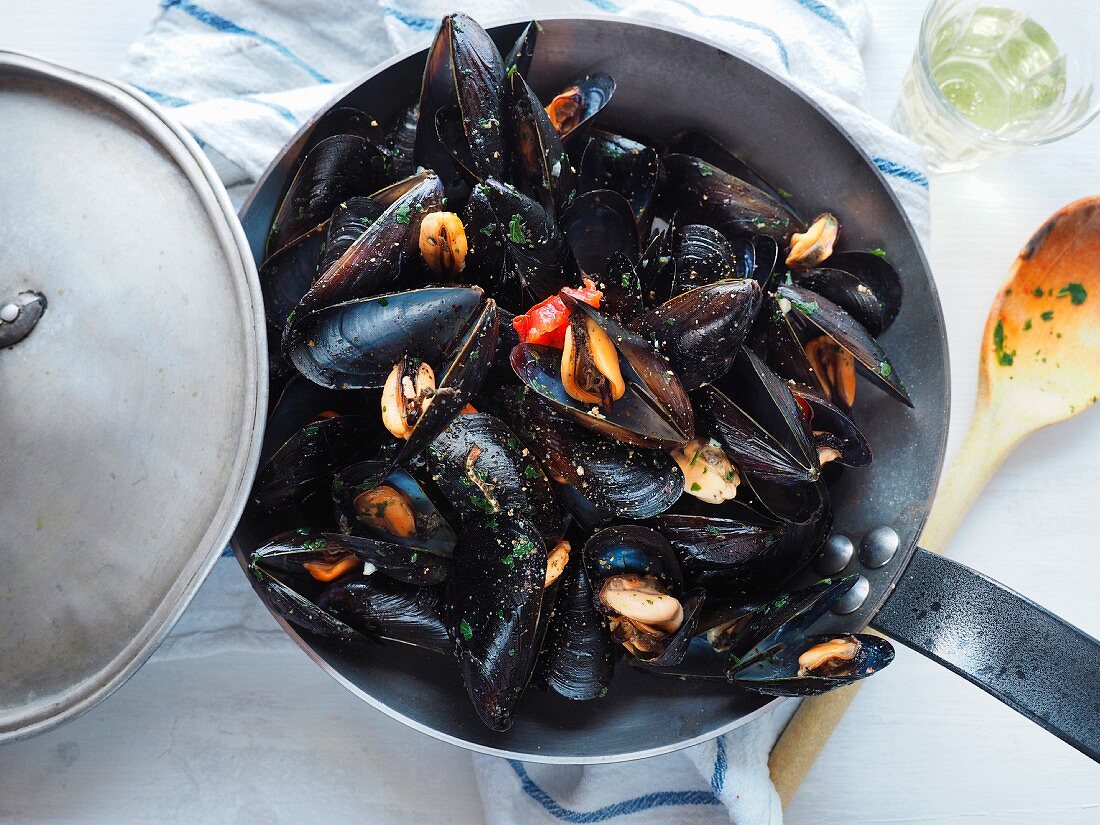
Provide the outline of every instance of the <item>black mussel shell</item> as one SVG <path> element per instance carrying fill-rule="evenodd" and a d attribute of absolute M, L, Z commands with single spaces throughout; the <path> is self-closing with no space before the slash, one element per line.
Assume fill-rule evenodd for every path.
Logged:
<path fill-rule="evenodd" d="M 845 686 L 874 674 L 891 663 L 894 657 L 893 646 L 882 637 L 866 634 L 846 636 L 842 634 L 809 636 L 789 644 L 784 644 L 769 655 L 731 670 L 728 677 L 733 683 L 767 695 L 780 696 L 810 696 L 817 695 Z M 839 639 L 858 641 L 858 653 L 843 667 L 830 673 L 799 675 L 799 657 L 814 646 Z"/>
<path fill-rule="evenodd" d="M 524 28 L 508 53 L 505 57 L 503 63 L 506 75 L 518 73 L 526 78 L 536 47 L 540 24 L 536 21 L 531 21 Z"/>
<path fill-rule="evenodd" d="M 516 424 L 519 437 L 529 447 L 552 480 L 573 491 L 562 498 L 568 506 L 578 505 L 581 509 L 580 516 L 589 526 L 616 518 L 644 519 L 662 513 L 676 502 L 683 490 L 683 475 L 673 459 L 663 451 L 645 449 L 607 439 L 582 428 L 557 413 L 529 389 L 508 393 L 504 403 Z"/>
<path fill-rule="evenodd" d="M 808 408 L 810 419 L 810 425 L 815 434 L 820 431 L 835 436 L 836 440 L 828 443 L 840 451 L 841 455 L 835 460 L 842 465 L 856 467 L 868 466 L 872 461 L 872 452 L 869 444 L 851 417 L 830 401 L 817 392 L 792 385 L 791 389 L 798 400 Z"/>
<path fill-rule="evenodd" d="M 501 259 L 503 270 L 501 277 L 516 288 L 507 293 L 507 308 L 520 312 L 524 311 L 532 304 L 554 295 L 570 281 L 565 264 L 569 254 L 565 240 L 552 214 L 543 209 L 541 205 L 512 187 L 497 180 L 488 180 L 482 186 L 482 191 L 496 219 L 504 253 Z"/>
<path fill-rule="evenodd" d="M 502 131 L 504 66 L 496 46 L 482 27 L 467 15 L 456 13 L 444 18 L 429 52 L 423 79 L 416 135 L 415 158 L 417 164 L 440 174 L 449 191 L 454 185 L 451 147 L 441 144 L 436 130 L 437 114 L 444 107 L 458 106 L 468 155 L 474 172 L 480 178 L 502 178 L 506 167 L 506 148 Z"/>
<path fill-rule="evenodd" d="M 318 596 L 317 605 L 342 622 L 368 637 L 386 639 L 445 654 L 452 653 L 454 646 L 443 619 L 443 603 L 439 591 L 433 588 L 409 584 L 376 575 L 348 577 L 334 583 Z"/>
<path fill-rule="evenodd" d="M 266 320 L 281 334 L 288 317 L 312 286 L 320 271 L 318 263 L 325 245 L 326 226 L 320 225 L 300 236 L 295 241 L 279 250 L 260 265 L 259 273 L 264 299 Z"/>
<path fill-rule="evenodd" d="M 744 279 L 723 281 L 694 288 L 678 295 L 630 323 L 629 328 L 654 344 L 667 359 L 683 387 L 690 392 L 723 376 L 733 365 L 761 305 L 762 293 L 756 281 Z"/>
<path fill-rule="evenodd" d="M 784 379 L 794 382 L 803 388 L 820 393 L 820 384 L 800 338 L 792 326 L 790 315 L 783 313 L 773 294 L 767 293 L 764 297 L 762 309 L 759 313 L 754 338 L 754 345 L 771 370 Z"/>
<path fill-rule="evenodd" d="M 439 556 L 451 557 L 458 539 L 451 525 L 417 479 L 400 467 L 394 468 L 389 460 L 373 459 L 354 464 L 337 473 L 332 484 L 332 497 L 341 514 L 340 524 L 344 532 L 362 535 L 399 545 L 424 549 Z M 401 493 L 409 503 L 414 513 L 415 535 L 408 538 L 375 528 L 368 519 L 360 518 L 355 506 L 355 500 L 361 494 L 375 489 L 383 484 Z"/>
<path fill-rule="evenodd" d="M 659 174 L 659 161 L 655 150 L 643 144 L 618 135 L 590 128 L 586 133 L 588 140 L 581 157 L 578 173 L 578 193 L 600 190 L 612 190 L 623 196 L 631 206 L 640 238 L 648 236 L 652 223 L 654 203 Z"/>
<path fill-rule="evenodd" d="M 799 285 L 831 300 L 851 315 L 873 336 L 881 334 L 885 320 L 885 308 L 874 293 L 854 276 L 847 272 L 827 267 L 798 271 L 792 274 L 793 280 Z"/>
<path fill-rule="evenodd" d="M 572 559 L 562 575 L 560 588 L 539 661 L 541 680 L 556 692 L 568 699 L 586 701 L 602 697 L 607 692 L 613 672 L 615 648 L 603 618 L 594 607 L 592 588 L 580 559 Z"/>
<path fill-rule="evenodd" d="M 442 209 L 442 189 L 439 179 L 433 175 L 426 175 L 394 201 L 350 246 L 334 263 L 321 273 L 288 321 L 287 336 L 297 320 L 309 311 L 373 294 L 399 279 L 409 260 L 419 261 L 419 229 L 422 215 Z"/>
<path fill-rule="evenodd" d="M 446 580 L 450 570 L 449 560 L 424 547 L 409 546 L 362 536 L 326 533 L 325 538 L 353 553 L 359 559 L 377 570 L 378 574 L 400 582 L 422 586 L 429 586 L 439 584 Z"/>
<path fill-rule="evenodd" d="M 751 620 L 743 623 L 730 641 L 730 654 L 727 675 L 760 659 L 765 659 L 785 645 L 796 644 L 806 635 L 806 631 L 839 599 L 856 583 L 858 575 L 853 574 L 837 579 L 824 579 L 813 585 L 791 593 L 782 595 L 757 610 Z"/>
<path fill-rule="evenodd" d="M 737 269 L 737 257 L 734 247 L 721 232 L 709 226 L 698 224 L 689 224 L 676 228 L 671 237 L 669 250 L 671 267 L 671 272 L 667 274 L 670 298 L 698 286 L 709 284 L 734 277 Z"/>
<path fill-rule="evenodd" d="M 391 159 L 391 172 L 395 178 L 403 178 L 414 175 L 416 169 L 416 164 L 414 159 L 416 134 L 419 115 L 419 101 L 400 113 L 394 121 L 389 130 L 386 140 Z"/>
<path fill-rule="evenodd" d="M 753 267 L 751 276 L 763 286 L 767 286 L 774 276 L 782 267 L 784 256 L 776 239 L 763 235 L 756 235 L 751 240 L 753 251 Z"/>
<path fill-rule="evenodd" d="M 512 430 L 500 419 L 488 413 L 461 414 L 424 450 L 423 459 L 435 483 L 464 520 L 477 519 L 480 525 L 490 529 L 493 524 L 503 524 L 517 517 L 528 519 L 538 531 L 541 541 L 551 548 L 564 534 L 564 519 L 552 493 L 549 481 L 535 459 Z"/>
<path fill-rule="evenodd" d="M 612 77 L 604 73 L 592 73 L 575 82 L 554 97 L 547 105 L 546 109 L 555 127 L 563 139 L 567 137 L 598 114 L 609 102 L 616 88 L 616 83 Z"/>
<path fill-rule="evenodd" d="M 752 521 L 733 518 L 666 514 L 654 521 L 654 526 L 670 543 L 677 552 L 685 577 L 695 584 L 708 586 L 714 584 L 731 585 L 747 588 L 775 579 L 776 557 L 782 548 L 783 526 L 757 518 Z M 727 504 L 722 513 L 729 513 L 730 508 Z"/>
<path fill-rule="evenodd" d="M 336 639 L 345 642 L 366 642 L 367 638 L 360 633 L 318 606 L 274 574 L 266 572 L 254 564 L 250 569 L 254 580 L 269 607 L 289 622 L 300 628 L 317 635 Z"/>
<path fill-rule="evenodd" d="M 633 256 L 623 251 L 616 251 L 609 256 L 600 277 L 595 282 L 603 297 L 600 302 L 601 312 L 610 316 L 620 323 L 626 325 L 645 311 L 640 278 L 633 262 Z"/>
<path fill-rule="evenodd" d="M 306 424 L 273 452 L 258 472 L 252 492 L 253 505 L 267 512 L 282 509 L 302 500 L 328 484 L 334 474 L 340 467 L 376 446 L 377 422 L 371 417 L 359 415 L 343 415 Z"/>
<path fill-rule="evenodd" d="M 761 190 L 797 217 L 797 212 L 790 202 L 788 196 L 775 187 L 746 162 L 731 152 L 715 138 L 701 131 L 687 130 L 676 135 L 667 143 L 664 150 L 666 154 L 682 154 L 699 158 Z"/>
<path fill-rule="evenodd" d="M 385 207 L 370 197 L 361 196 L 347 199 L 336 207 L 329 220 L 324 240 L 323 254 L 320 258 L 319 271 L 327 271 L 368 228 L 385 211 Z"/>
<path fill-rule="evenodd" d="M 565 207 L 575 188 L 575 175 L 562 143 L 542 105 L 519 72 L 513 72 L 509 79 L 513 136 L 512 162 L 514 171 L 513 180 L 522 192 L 540 203 L 545 211 L 552 214 Z"/>
<path fill-rule="evenodd" d="M 455 568 L 446 588 L 446 619 L 454 642 L 465 687 L 481 720 L 493 730 L 504 731 L 511 726 L 517 704 L 528 682 L 541 642 L 538 631 L 549 622 L 541 622 L 548 555 L 539 531 L 530 519 L 519 513 L 504 517 L 471 518 L 465 522 L 455 557 Z"/>
<path fill-rule="evenodd" d="M 665 213 L 678 212 L 683 223 L 705 223 L 730 236 L 749 234 L 769 236 L 785 246 L 791 234 L 805 229 L 802 222 L 783 205 L 752 185 L 702 160 L 688 155 L 670 154 L 662 158 L 664 173 L 661 189 L 661 201 Z"/>
<path fill-rule="evenodd" d="M 266 247 L 269 257 L 327 219 L 337 205 L 349 197 L 374 191 L 384 184 L 389 173 L 387 154 L 374 143 L 356 134 L 337 134 L 322 140 L 309 151 L 292 179 L 276 213 Z"/>
<path fill-rule="evenodd" d="M 582 312 L 600 326 L 615 344 L 626 385 L 626 393 L 612 405 L 610 412 L 596 411 L 567 395 L 561 380 L 561 351 L 540 346 L 521 344 L 513 349 L 510 361 L 519 379 L 549 402 L 555 410 L 582 425 L 615 439 L 649 447 L 676 447 L 694 436 L 694 419 L 690 401 L 667 361 L 639 336 L 585 304 L 574 301 L 566 296 L 564 300 L 572 312 Z"/>
<path fill-rule="evenodd" d="M 337 388 L 382 387 L 394 366 L 404 356 L 422 359 L 436 370 L 438 386 L 444 368 L 452 355 L 493 304 L 479 287 L 429 287 L 423 289 L 394 293 L 342 303 L 312 312 L 296 320 L 285 346 L 289 358 L 303 375 L 320 385 Z"/>
<path fill-rule="evenodd" d="M 631 260 L 636 259 L 639 251 L 638 229 L 631 206 L 619 193 L 609 190 L 593 190 L 578 196 L 561 217 L 561 226 L 577 264 L 583 275 L 599 281 L 607 270 L 609 256 L 622 255 Z"/>
<path fill-rule="evenodd" d="M 826 266 L 848 272 L 869 289 L 876 297 L 883 307 L 883 325 L 880 331 L 870 330 L 875 337 L 888 329 L 898 315 L 903 301 L 904 289 L 901 279 L 896 269 L 885 259 L 885 254 L 879 250 L 875 252 L 867 251 L 852 251 L 836 252 L 827 259 Z M 841 301 L 833 299 L 837 303 L 843 305 Z"/>
<path fill-rule="evenodd" d="M 907 406 L 912 407 L 912 402 L 895 368 L 890 364 L 884 351 L 875 339 L 848 313 L 831 301 L 807 289 L 791 284 L 777 286 L 776 294 L 780 302 L 786 300 L 790 306 L 809 326 L 827 335 L 854 357 L 862 372 L 870 381 Z"/>
<path fill-rule="evenodd" d="M 507 275 L 505 264 L 506 248 L 503 232 L 507 230 L 507 224 L 502 225 L 489 199 L 488 186 L 474 186 L 462 214 L 468 245 L 464 270 L 462 274 L 463 280 L 482 286 L 499 301 L 503 300 L 513 310 L 520 310 L 519 286 L 506 283 Z"/>
<path fill-rule="evenodd" d="M 288 382 L 274 404 L 265 427 L 263 447 L 261 451 L 260 461 L 261 467 L 274 452 L 304 427 L 318 420 L 350 415 L 362 415 L 375 412 L 373 408 L 377 401 L 376 392 L 344 392 L 327 389 L 307 380 L 296 373 Z"/>

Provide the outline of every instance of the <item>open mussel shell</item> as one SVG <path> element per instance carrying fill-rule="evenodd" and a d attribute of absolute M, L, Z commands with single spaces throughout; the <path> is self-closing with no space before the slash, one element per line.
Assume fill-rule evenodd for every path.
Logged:
<path fill-rule="evenodd" d="M 511 429 L 500 419 L 490 413 L 460 414 L 424 451 L 423 458 L 433 481 L 464 521 L 475 518 L 487 529 L 520 516 L 530 521 L 540 535 L 540 542 L 550 547 L 564 536 L 564 518 L 556 502 L 548 479 L 530 452 Z"/>
<path fill-rule="evenodd" d="M 597 115 L 609 102 L 616 88 L 616 83 L 612 77 L 605 73 L 592 73 L 571 84 L 559 93 L 547 104 L 546 109 L 555 128 L 563 139 L 569 136 Z"/>
<path fill-rule="evenodd" d="M 809 696 L 818 695 L 850 684 L 873 674 L 890 664 L 894 658 L 893 646 L 882 637 L 866 634 L 849 635 L 831 634 L 809 636 L 789 644 L 783 643 L 768 656 L 730 670 L 727 677 L 733 683 L 767 695 L 780 696 Z M 822 672 L 803 672 L 799 662 L 801 656 L 815 647 L 831 643 L 846 648 L 844 661 Z M 854 649 L 854 656 L 847 656 Z"/>
<path fill-rule="evenodd" d="M 875 252 L 852 250 L 840 252 L 836 252 L 827 259 L 825 265 L 831 268 L 847 272 L 876 296 L 883 309 L 883 322 L 880 331 L 868 330 L 876 337 L 888 329 L 898 315 L 902 304 L 904 293 L 903 283 L 897 271 L 880 250 Z M 842 301 L 837 300 L 826 293 L 821 293 L 842 305 Z"/>
<path fill-rule="evenodd" d="M 259 469 L 252 492 L 252 501 L 255 506 L 266 512 L 282 509 L 302 500 L 328 484 L 333 474 L 348 461 L 362 454 L 374 445 L 378 426 L 373 418 L 361 415 L 340 415 L 306 424 L 275 450 Z"/>
<path fill-rule="evenodd" d="M 455 184 L 450 148 L 441 142 L 436 130 L 438 112 L 445 107 L 458 107 L 466 147 L 473 170 L 479 178 L 503 177 L 506 166 L 506 147 L 502 131 L 504 64 L 497 48 L 487 33 L 475 20 L 464 14 L 458 13 L 444 17 L 428 55 L 422 85 L 414 157 L 418 166 L 433 169 L 442 176 L 449 191 Z"/>
<path fill-rule="evenodd" d="M 261 467 L 273 453 L 303 428 L 315 421 L 349 415 L 362 415 L 373 411 L 373 406 L 377 401 L 377 394 L 372 392 L 341 392 L 322 387 L 298 375 L 293 375 L 275 401 L 264 430 L 264 442 L 260 460 Z"/>
<path fill-rule="evenodd" d="M 757 353 L 761 355 L 771 370 L 781 377 L 804 388 L 819 390 L 820 384 L 814 369 L 807 356 L 803 343 L 791 323 L 792 319 L 789 313 L 784 313 L 774 295 L 766 293 L 763 299 L 763 305 L 758 315 L 752 341 Z"/>
<path fill-rule="evenodd" d="M 561 217 L 561 226 L 579 268 L 584 275 L 598 281 L 607 270 L 609 256 L 622 255 L 631 260 L 637 259 L 639 251 L 639 235 L 634 213 L 630 205 L 622 195 L 610 190 L 591 190 L 577 197 Z"/>
<path fill-rule="evenodd" d="M 782 646 L 800 642 L 812 625 L 855 584 L 858 578 L 856 573 L 837 579 L 823 579 L 815 584 L 797 591 L 782 595 L 755 611 L 751 619 L 742 623 L 730 641 L 727 675 L 760 659 L 765 659 Z"/>
<path fill-rule="evenodd" d="M 655 150 L 643 144 L 618 135 L 590 128 L 586 133 L 588 141 L 582 153 L 578 173 L 578 193 L 584 193 L 597 190 L 612 190 L 623 196 L 630 205 L 634 215 L 640 237 L 647 237 L 652 224 L 654 204 L 659 174 L 659 161 Z"/>
<path fill-rule="evenodd" d="M 603 618 L 594 606 L 592 589 L 580 558 L 571 560 L 561 578 L 561 583 L 539 661 L 540 679 L 560 695 L 571 700 L 586 701 L 602 697 L 609 688 L 614 666 L 615 648 Z"/>
<path fill-rule="evenodd" d="M 405 178 L 414 174 L 417 167 L 414 159 L 416 134 L 419 115 L 419 100 L 412 105 L 398 113 L 387 132 L 386 143 L 390 153 L 391 171 L 395 178 Z"/>
<path fill-rule="evenodd" d="M 683 154 L 698 158 L 751 185 L 764 192 L 794 215 L 798 214 L 786 195 L 774 186 L 745 161 L 737 156 L 712 136 L 698 130 L 689 130 L 679 133 L 669 140 L 664 149 L 665 154 Z"/>
<path fill-rule="evenodd" d="M 654 344 L 667 359 L 685 390 L 694 390 L 725 375 L 733 365 L 761 305 L 762 293 L 758 284 L 751 279 L 722 281 L 694 288 L 680 294 L 631 322 L 629 328 Z"/>
<path fill-rule="evenodd" d="M 659 532 L 640 525 L 618 525 L 598 531 L 586 542 L 582 552 L 582 561 L 591 584 L 594 605 L 602 614 L 617 615 L 603 601 L 600 594 L 605 582 L 613 576 L 628 574 L 655 578 L 666 594 L 680 601 L 684 613 L 680 626 L 660 640 L 658 648 L 645 655 L 634 654 L 654 666 L 663 667 L 677 664 L 684 656 L 695 632 L 706 595 L 702 589 L 684 590 L 683 576 L 676 553 L 668 541 Z"/>
<path fill-rule="evenodd" d="M 387 155 L 383 149 L 361 136 L 353 134 L 336 134 L 317 143 L 304 158 L 277 210 L 267 244 L 267 256 L 272 255 L 329 218 L 333 210 L 339 203 L 352 196 L 374 191 L 386 183 L 389 172 Z"/>
<path fill-rule="evenodd" d="M 690 401 L 665 358 L 656 352 L 644 339 L 583 303 L 571 302 L 570 311 L 583 313 L 603 329 L 615 345 L 626 386 L 625 394 L 613 403 L 611 410 L 606 413 L 573 399 L 565 390 L 561 378 L 561 351 L 540 346 L 521 344 L 512 350 L 511 363 L 520 380 L 549 402 L 555 410 L 585 427 L 622 441 L 649 447 L 676 447 L 691 439 L 694 434 L 694 418 Z"/>
<path fill-rule="evenodd" d="M 517 425 L 520 438 L 531 450 L 552 480 L 564 487 L 563 501 L 571 508 L 580 507 L 574 514 L 590 527 L 617 518 L 643 519 L 663 513 L 678 500 L 683 490 L 683 475 L 673 459 L 663 451 L 640 448 L 608 439 L 580 427 L 557 413 L 529 389 L 507 394 L 505 404 Z"/>
<path fill-rule="evenodd" d="M 521 191 L 541 204 L 544 210 L 552 214 L 565 207 L 576 187 L 574 171 L 560 138 L 541 103 L 527 84 L 522 74 L 517 71 L 511 74 L 508 81 L 511 99 L 511 122 L 513 133 L 512 161 L 514 173 L 513 179 Z"/>
<path fill-rule="evenodd" d="M 362 536 L 328 533 L 323 537 L 353 554 L 368 567 L 377 570 L 378 574 L 403 583 L 427 586 L 439 584 L 447 579 L 450 569 L 449 559 L 424 547 L 411 546 Z"/>
<path fill-rule="evenodd" d="M 332 497 L 340 513 L 340 524 L 344 531 L 407 547 L 422 548 L 431 553 L 444 557 L 450 557 L 457 542 L 456 532 L 418 480 L 404 469 L 393 466 L 391 460 L 373 459 L 353 464 L 337 473 L 332 482 Z M 413 519 L 411 535 L 402 535 L 389 528 L 393 523 L 392 514 L 387 519 L 387 508 L 404 505 L 411 510 Z M 379 505 L 369 506 L 373 500 L 370 496 L 361 499 L 362 494 L 369 494 L 384 486 L 398 493 L 396 497 L 378 497 Z"/>
<path fill-rule="evenodd" d="M 455 646 L 464 685 L 481 720 L 493 730 L 504 731 L 511 726 L 517 704 L 529 680 L 541 642 L 538 634 L 548 623 L 542 619 L 548 555 L 540 532 L 530 519 L 518 513 L 511 516 L 472 518 L 464 522 L 455 558 L 455 568 L 446 588 L 446 618 Z"/>
<path fill-rule="evenodd" d="M 645 311 L 641 281 L 634 263 L 635 256 L 625 251 L 620 250 L 611 254 L 607 259 L 600 277 L 596 280 L 596 284 L 603 296 L 600 302 L 601 311 L 622 324 L 627 325 Z"/>
<path fill-rule="evenodd" d="M 395 364 L 404 356 L 423 359 L 440 374 L 451 355 L 492 309 L 493 303 L 479 287 L 429 287 L 422 289 L 387 294 L 343 303 L 318 310 L 296 320 L 284 347 L 291 361 L 303 375 L 322 386 L 335 388 L 382 387 Z"/>
<path fill-rule="evenodd" d="M 768 236 L 785 246 L 791 234 L 805 229 L 802 222 L 782 204 L 752 185 L 699 158 L 681 154 L 669 154 L 660 159 L 665 173 L 662 179 L 660 198 L 661 208 L 667 215 L 677 210 L 683 223 L 702 223 L 716 228 L 731 237 L 748 234 Z"/>
<path fill-rule="evenodd" d="M 819 392 L 792 385 L 791 390 L 797 399 L 808 408 L 810 416 L 810 426 L 815 433 L 821 431 L 836 436 L 828 442 L 840 451 L 840 456 L 835 459 L 839 464 L 854 467 L 866 467 L 872 462 L 872 451 L 866 439 L 851 417 L 830 401 L 824 398 Z"/>
<path fill-rule="evenodd" d="M 346 250 L 337 260 L 321 273 L 290 317 L 284 339 L 288 337 L 296 322 L 310 311 L 374 294 L 399 279 L 410 261 L 419 261 L 419 227 L 423 215 L 440 210 L 443 196 L 439 178 L 431 174 L 415 179 L 415 183 L 389 206 Z"/>
<path fill-rule="evenodd" d="M 778 285 L 775 293 L 781 305 L 785 301 L 807 325 L 827 335 L 854 357 L 862 372 L 870 381 L 907 406 L 912 407 L 912 402 L 896 370 L 888 360 L 885 352 L 875 339 L 847 312 L 831 301 L 807 289 L 791 284 Z"/>
<path fill-rule="evenodd" d="M 320 594 L 316 605 L 341 622 L 367 637 L 394 641 L 449 655 L 455 647 L 443 619 L 443 601 L 440 592 L 435 588 L 406 583 L 378 575 L 348 577 L 333 583 Z"/>

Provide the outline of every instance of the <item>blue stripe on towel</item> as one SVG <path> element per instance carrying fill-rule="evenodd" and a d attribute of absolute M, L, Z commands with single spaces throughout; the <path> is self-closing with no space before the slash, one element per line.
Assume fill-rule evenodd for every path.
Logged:
<path fill-rule="evenodd" d="M 827 5 L 819 0 L 793 0 L 798 4 L 823 20 L 838 28 L 851 38 L 851 33 L 847 25 L 843 19 Z"/>
<path fill-rule="evenodd" d="M 278 114 L 285 120 L 296 125 L 300 123 L 299 118 L 290 110 L 278 104 L 251 96 L 245 96 L 242 99 L 255 104 L 267 107 Z"/>
<path fill-rule="evenodd" d="M 711 779 L 711 786 L 715 796 L 719 796 L 723 789 L 728 765 L 726 748 L 723 736 L 719 736 L 716 740 L 716 755 L 715 764 Z"/>
<path fill-rule="evenodd" d="M 184 98 L 169 95 L 155 90 L 140 86 L 134 87 L 152 99 L 159 104 L 175 108 L 183 106 L 189 105 L 193 102 Z"/>
<path fill-rule="evenodd" d="M 222 32 L 250 37 L 268 46 L 307 73 L 318 83 L 330 83 L 331 81 L 283 45 L 272 39 L 255 31 L 245 28 L 205 8 L 187 0 L 164 0 L 161 6 L 165 9 L 177 8 L 182 12 L 203 23 Z"/>
<path fill-rule="evenodd" d="M 871 159 L 881 172 L 886 175 L 903 179 L 913 183 L 923 188 L 929 188 L 929 183 L 928 178 L 921 172 L 904 165 L 888 159 L 876 156 Z"/>
<path fill-rule="evenodd" d="M 785 45 L 776 32 L 769 28 L 754 22 L 727 15 L 706 13 L 685 0 L 669 0 L 688 11 L 697 17 L 730 23 L 759 32 L 773 42 L 779 53 L 785 69 L 790 70 L 788 53 Z M 608 0 L 586 0 L 591 5 L 604 13 L 617 13 L 622 11 L 622 7 Z M 815 0 L 806 0 L 806 2 L 815 2 Z"/>
<path fill-rule="evenodd" d="M 380 5 L 379 7 L 383 15 L 389 16 L 394 18 L 406 26 L 415 30 L 422 31 L 434 31 L 439 24 L 439 18 L 411 15 L 399 9 L 384 5 Z"/>
<path fill-rule="evenodd" d="M 524 793 L 539 804 L 550 814 L 561 821 L 571 823 L 595 823 L 660 807 L 683 805 L 723 805 L 712 792 L 700 790 L 686 791 L 660 791 L 629 799 L 591 811 L 575 811 L 564 808 L 530 778 L 521 762 L 514 760 L 507 760 L 519 779 Z"/>

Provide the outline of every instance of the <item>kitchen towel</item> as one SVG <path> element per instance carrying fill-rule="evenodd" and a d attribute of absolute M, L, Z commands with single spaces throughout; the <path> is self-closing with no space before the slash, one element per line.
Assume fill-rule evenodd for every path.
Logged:
<path fill-rule="evenodd" d="M 762 0 L 733 4 L 716 0 L 469 0 L 459 5 L 438 0 L 166 0 L 150 31 L 132 47 L 123 77 L 167 108 L 197 137 L 238 202 L 276 153 L 313 113 L 376 64 L 402 51 L 427 45 L 442 15 L 459 7 L 482 22 L 549 16 L 614 14 L 687 32 L 728 48 L 795 82 L 838 120 L 883 171 L 922 239 L 928 228 L 928 183 L 919 149 L 864 112 L 865 80 L 860 51 L 871 21 L 864 0 Z M 767 772 L 766 756 L 794 703 L 713 741 L 673 754 L 627 764 L 602 766 L 547 766 L 473 755 L 487 821 L 491 825 L 546 822 L 701 823 L 731 822 L 752 825 L 781 822 L 782 812 Z M 255 649 L 287 643 L 231 558 L 222 559 L 175 630 L 156 654 L 161 659 L 207 655 L 216 650 Z"/>

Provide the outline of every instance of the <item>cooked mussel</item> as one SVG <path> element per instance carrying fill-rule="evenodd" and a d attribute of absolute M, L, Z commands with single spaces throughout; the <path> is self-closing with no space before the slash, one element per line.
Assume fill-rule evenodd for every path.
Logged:
<path fill-rule="evenodd" d="M 515 170 L 514 179 L 522 192 L 540 203 L 543 209 L 551 215 L 566 207 L 575 190 L 575 173 L 559 136 L 542 105 L 526 83 L 522 74 L 517 71 L 509 75 L 508 84 L 510 89 L 512 129 L 514 133 L 513 165 Z"/>
<path fill-rule="evenodd" d="M 539 660 L 541 679 L 558 694 L 572 700 L 586 701 L 602 697 L 608 691 L 614 666 L 614 648 L 606 624 L 594 605 L 594 594 L 580 558 L 574 558 L 568 565 L 563 575 L 560 589 Z"/>
<path fill-rule="evenodd" d="M 511 726 L 518 702 L 530 678 L 541 642 L 540 632 L 549 623 L 542 619 L 548 556 L 541 533 L 530 519 L 518 513 L 508 516 L 487 513 L 482 517 L 472 516 L 465 521 L 455 556 L 455 567 L 446 589 L 446 614 L 465 687 L 481 720 L 493 730 L 504 731 Z"/>
<path fill-rule="evenodd" d="M 744 623 L 731 641 L 727 678 L 732 682 L 770 695 L 814 695 L 851 683 L 887 665 L 893 658 L 893 649 L 883 638 L 866 636 L 824 636 L 807 634 L 814 623 L 856 583 L 855 574 L 837 580 L 825 579 L 815 585 L 779 598 L 755 612 L 751 620 Z"/>
<path fill-rule="evenodd" d="M 762 294 L 758 284 L 753 280 L 743 279 L 717 282 L 691 289 L 676 296 L 631 322 L 628 328 L 650 341 L 666 357 L 684 389 L 694 390 L 725 375 L 733 365 L 761 304 Z"/>
<path fill-rule="evenodd" d="M 698 612 L 706 596 L 701 589 L 684 593 L 682 574 L 676 554 L 667 540 L 654 530 L 637 525 L 622 525 L 600 530 L 587 541 L 583 550 L 583 562 L 592 586 L 596 608 L 607 617 L 612 636 L 634 656 L 656 666 L 674 665 L 684 656 L 698 621 Z"/>
<path fill-rule="evenodd" d="M 805 229 L 797 217 L 782 204 L 755 187 L 699 158 L 680 154 L 669 154 L 661 159 L 664 172 L 660 198 L 666 212 L 678 211 L 682 222 L 707 224 L 730 236 L 747 235 L 767 235 L 785 246 L 792 233 Z"/>
<path fill-rule="evenodd" d="M 503 401 L 511 417 L 516 422 L 519 438 L 534 454 L 552 480 L 563 487 L 563 502 L 590 527 L 617 518 L 644 519 L 664 512 L 679 498 L 684 485 L 683 476 L 674 462 L 666 453 L 618 443 L 582 428 L 556 412 L 530 389 L 510 389 L 503 394 Z"/>
<path fill-rule="evenodd" d="M 796 272 L 792 275 L 798 284 L 832 301 L 850 314 L 874 337 L 881 335 L 893 322 L 900 310 L 903 294 L 901 281 L 896 269 L 880 254 L 858 251 L 847 251 L 833 254 L 822 268 Z"/>
<path fill-rule="evenodd" d="M 336 581 L 323 591 L 317 599 L 317 606 L 343 623 L 367 637 L 395 641 L 444 654 L 450 654 L 455 647 L 443 619 L 443 599 L 438 589 L 406 583 L 381 575 L 360 576 L 356 575 Z"/>
<path fill-rule="evenodd" d="M 688 441 L 694 434 L 694 421 L 690 401 L 667 361 L 640 337 L 588 305 L 564 295 L 563 300 L 571 312 L 565 348 L 558 350 L 544 346 L 521 344 L 512 350 L 511 363 L 521 381 L 545 399 L 558 412 L 583 426 L 628 443 L 654 447 L 675 447 Z"/>
<path fill-rule="evenodd" d="M 622 136 L 590 128 L 586 133 L 589 138 L 581 156 L 578 172 L 578 190 L 579 194 L 599 190 L 612 190 L 621 195 L 631 206 L 640 237 L 647 237 L 652 223 L 654 203 L 659 175 L 659 164 L 656 151 L 648 146 Z"/>
<path fill-rule="evenodd" d="M 547 113 L 556 130 L 563 139 L 567 137 L 598 114 L 609 102 L 616 88 L 616 84 L 612 77 L 604 73 L 596 73 L 587 75 L 571 84 L 552 99 L 546 106 Z"/>

